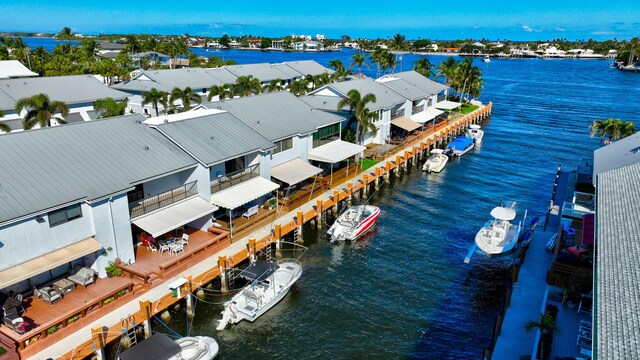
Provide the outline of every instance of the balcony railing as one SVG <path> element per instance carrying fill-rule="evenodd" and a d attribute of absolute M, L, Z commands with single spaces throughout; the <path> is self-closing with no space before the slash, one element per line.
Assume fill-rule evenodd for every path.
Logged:
<path fill-rule="evenodd" d="M 243 182 L 260 175 L 259 170 L 259 164 L 254 164 L 244 169 L 238 170 L 228 174 L 220 176 L 216 179 L 212 180 L 210 183 L 211 192 L 212 194 Z"/>
<path fill-rule="evenodd" d="M 446 100 L 446 95 L 444 94 L 439 94 L 437 97 L 437 102 L 441 102 Z"/>
<path fill-rule="evenodd" d="M 391 113 L 391 120 L 401 117 L 404 115 L 404 111 L 402 108 Z"/>
<path fill-rule="evenodd" d="M 340 137 L 338 133 L 337 133 L 333 135 L 332 136 L 321 139 L 317 139 L 313 140 L 313 148 L 317 148 L 318 147 L 334 141 L 340 139 Z"/>
<path fill-rule="evenodd" d="M 569 202 L 564 202 L 562 210 L 562 217 L 568 217 L 578 219 L 582 219 L 582 216 L 586 214 L 593 213 L 593 211 L 586 208 L 577 204 Z"/>
<path fill-rule="evenodd" d="M 167 206 L 192 196 L 197 195 L 197 181 L 193 181 L 182 186 L 145 199 L 129 203 L 130 215 L 132 219 L 133 219 L 148 213 Z"/>
<path fill-rule="evenodd" d="M 412 115 L 414 115 L 423 111 L 424 109 L 424 105 L 420 105 L 412 107 Z"/>

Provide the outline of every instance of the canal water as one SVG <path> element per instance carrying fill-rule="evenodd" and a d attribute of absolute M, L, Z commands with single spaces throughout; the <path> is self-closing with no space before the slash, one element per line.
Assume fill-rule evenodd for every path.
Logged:
<path fill-rule="evenodd" d="M 517 200 L 519 219 L 527 208 L 530 216 L 545 215 L 557 166 L 575 167 L 581 159 L 588 159 L 599 145 L 598 140 L 589 138 L 589 125 L 594 119 L 611 117 L 634 121 L 640 125 L 640 75 L 625 73 L 607 67 L 608 61 L 585 60 L 493 59 L 488 64 L 476 59 L 474 63 L 482 69 L 485 87 L 481 100 L 494 102 L 493 117 L 483 125 L 485 136 L 482 144 L 460 159 L 453 159 L 441 174 L 425 174 L 415 169 L 393 181 L 373 197 L 371 203 L 382 209 L 376 230 L 356 243 L 330 245 L 322 231 L 305 230 L 305 245 L 309 247 L 303 259 L 303 275 L 283 301 L 255 322 L 234 325 L 221 332 L 214 330 L 225 298 L 208 296 L 196 305 L 196 314 L 190 334 L 214 336 L 221 346 L 220 359 L 252 358 L 333 359 L 398 358 L 443 359 L 479 358 L 484 347 L 490 344 L 495 316 L 499 311 L 504 291 L 507 260 L 489 258 L 477 253 L 469 264 L 462 263 L 476 232 L 488 218 L 490 210 L 502 201 Z M 326 66 L 331 59 L 340 58 L 348 67 L 351 50 L 333 53 L 291 53 L 230 50 L 217 52 L 195 49 L 199 54 L 223 56 L 241 63 L 272 62 L 314 59 Z M 183 336 L 185 332 L 184 310 L 168 324 Z M 418 56 L 403 55 L 403 70 L 409 69 Z M 445 57 L 429 57 L 433 64 L 439 63 Z M 367 75 L 375 76 L 375 70 L 366 70 Z M 155 330 L 170 332 L 159 326 Z"/>

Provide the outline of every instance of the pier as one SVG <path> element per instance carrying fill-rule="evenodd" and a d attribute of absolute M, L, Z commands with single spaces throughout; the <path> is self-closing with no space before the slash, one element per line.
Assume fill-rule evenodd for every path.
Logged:
<path fill-rule="evenodd" d="M 240 239 L 236 239 L 225 248 L 192 265 L 170 278 L 166 278 L 127 294 L 127 302 L 113 308 L 109 313 L 96 319 L 80 319 L 74 328 L 74 333 L 56 334 L 47 334 L 44 330 L 34 341 L 32 337 L 20 342 L 20 350 L 21 358 L 47 358 L 78 359 L 97 354 L 100 360 L 105 345 L 119 339 L 123 333 L 122 318 L 129 318 L 128 324 L 143 324 L 146 332 L 150 332 L 150 319 L 186 297 L 189 308 L 191 294 L 226 272 L 226 270 L 252 257 L 259 251 L 275 243 L 277 248 L 282 238 L 287 235 L 300 236 L 302 227 L 311 221 L 317 226 L 322 226 L 322 216 L 326 211 L 334 214 L 341 203 L 350 201 L 353 197 L 366 197 L 385 182 L 391 174 L 397 175 L 409 166 L 415 166 L 438 144 L 445 142 L 464 132 L 469 125 L 480 123 L 491 115 L 492 102 L 464 116 L 458 116 L 405 142 L 377 164 L 323 193 L 314 199 L 288 211 L 269 224 Z M 166 285 L 181 282 L 180 291 L 169 291 Z M 68 319 L 60 319 L 62 323 Z"/>

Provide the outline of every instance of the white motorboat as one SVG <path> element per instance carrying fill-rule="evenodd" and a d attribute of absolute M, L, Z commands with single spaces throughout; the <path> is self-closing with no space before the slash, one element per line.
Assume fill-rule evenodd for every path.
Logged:
<path fill-rule="evenodd" d="M 469 129 L 466 130 L 466 137 L 472 138 L 475 144 L 480 144 L 484 135 L 484 131 L 482 130 L 480 125 L 472 124 L 474 125 L 470 125 Z"/>
<path fill-rule="evenodd" d="M 459 136 L 448 144 L 444 154 L 448 154 L 447 155 L 460 157 L 469 151 L 474 147 L 474 140 L 468 137 Z"/>
<path fill-rule="evenodd" d="M 243 270 L 238 276 L 249 280 L 249 284 L 224 304 L 224 309 L 221 313 L 223 318 L 218 321 L 217 330 L 222 330 L 229 324 L 236 324 L 243 320 L 254 321 L 280 301 L 289 291 L 291 287 L 300 277 L 302 273 L 302 268 L 300 262 L 295 259 L 284 259 L 274 263 L 263 261 L 256 261 Z"/>
<path fill-rule="evenodd" d="M 428 160 L 424 163 L 422 170 L 428 172 L 434 172 L 438 173 L 442 171 L 446 165 L 448 161 L 448 156 L 444 154 L 444 150 L 440 149 L 433 149 L 430 153 L 431 155 Z"/>
<path fill-rule="evenodd" d="M 488 63 L 491 61 L 489 55 L 485 55 L 483 58 L 483 62 Z"/>
<path fill-rule="evenodd" d="M 166 335 L 160 333 L 156 333 L 149 338 L 137 344 L 131 348 L 117 355 L 117 359 L 123 360 L 157 359 L 176 360 L 212 360 L 219 353 L 219 347 L 217 343 L 213 338 L 205 336 L 185 337 L 174 341 Z"/>
<path fill-rule="evenodd" d="M 500 206 L 493 209 L 490 213 L 493 219 L 486 222 L 477 234 L 475 240 L 476 246 L 486 253 L 492 255 L 500 254 L 508 252 L 515 248 L 516 243 L 517 244 L 521 228 L 521 224 L 516 226 L 510 222 L 515 219 L 516 215 L 515 206 L 515 201 L 510 208 Z"/>
<path fill-rule="evenodd" d="M 378 207 L 370 205 L 358 205 L 349 208 L 339 216 L 327 232 L 331 237 L 331 241 L 355 240 L 363 234 L 373 227 L 379 215 L 380 211 Z"/>

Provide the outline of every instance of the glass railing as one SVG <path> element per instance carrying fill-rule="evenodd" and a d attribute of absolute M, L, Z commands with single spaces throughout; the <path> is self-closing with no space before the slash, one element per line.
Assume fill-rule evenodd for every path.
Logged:
<path fill-rule="evenodd" d="M 197 181 L 193 181 L 182 186 L 145 199 L 132 202 L 129 203 L 130 215 L 132 219 L 167 206 L 190 197 L 198 194 L 197 187 Z"/>
<path fill-rule="evenodd" d="M 217 179 L 211 180 L 210 185 L 212 194 L 243 182 L 255 177 L 260 176 L 259 168 L 259 164 L 255 164 L 246 168 L 229 173 L 225 175 L 219 176 Z"/>
<path fill-rule="evenodd" d="M 412 115 L 414 115 L 423 111 L 424 109 L 424 105 L 417 105 L 419 106 L 414 106 L 412 109 Z"/>

